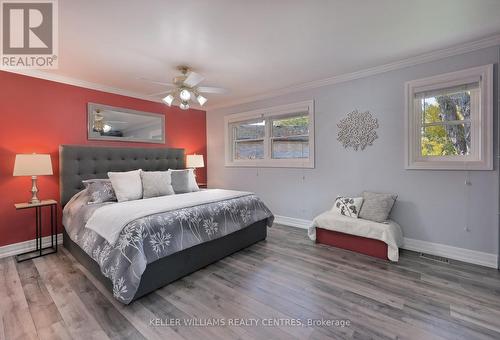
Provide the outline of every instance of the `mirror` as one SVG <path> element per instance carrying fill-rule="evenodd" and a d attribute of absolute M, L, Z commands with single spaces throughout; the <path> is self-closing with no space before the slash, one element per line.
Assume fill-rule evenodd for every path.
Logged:
<path fill-rule="evenodd" d="M 106 140 L 136 142 L 161 143 L 165 143 L 165 116 L 161 114 L 151 113 L 110 106 L 92 103 L 88 103 L 88 140 Z"/>

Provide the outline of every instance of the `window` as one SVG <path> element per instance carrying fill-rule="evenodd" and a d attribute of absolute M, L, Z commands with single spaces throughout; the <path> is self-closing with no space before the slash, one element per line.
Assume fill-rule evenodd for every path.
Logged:
<path fill-rule="evenodd" d="M 265 128 L 265 120 L 261 119 L 257 120 L 254 120 L 236 123 L 232 125 L 233 142 L 234 140 L 233 149 L 234 151 L 233 158 L 239 160 L 264 159 L 264 150 Z"/>
<path fill-rule="evenodd" d="M 274 159 L 309 159 L 309 118 L 308 114 L 296 114 L 287 117 L 273 118 L 271 120 L 272 124 L 271 143 L 271 157 Z"/>
<path fill-rule="evenodd" d="M 314 168 L 314 134 L 313 101 L 308 101 L 283 106 L 226 116 L 225 120 L 226 136 L 226 166 L 271 167 L 295 167 Z"/>
<path fill-rule="evenodd" d="M 406 126 L 405 137 L 406 147 L 406 169 L 481 170 L 493 170 L 493 100 L 492 95 L 493 65 L 488 65 L 447 74 L 406 82 Z"/>

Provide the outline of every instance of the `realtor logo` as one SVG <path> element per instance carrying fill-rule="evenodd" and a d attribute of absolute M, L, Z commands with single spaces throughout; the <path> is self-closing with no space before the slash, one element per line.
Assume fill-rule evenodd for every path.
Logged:
<path fill-rule="evenodd" d="M 2 31 L 1 36 L 2 42 L 0 67 L 3 69 L 52 69 L 57 68 L 58 55 L 57 26 L 57 0 L 46 0 L 42 1 L 38 0 L 27 1 L 13 0 L 2 0 L 1 5 Z"/>

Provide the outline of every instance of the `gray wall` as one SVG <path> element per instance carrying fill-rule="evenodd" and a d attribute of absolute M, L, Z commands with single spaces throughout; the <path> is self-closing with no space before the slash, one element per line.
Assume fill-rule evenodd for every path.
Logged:
<path fill-rule="evenodd" d="M 496 163 L 494 171 L 454 171 L 404 170 L 404 82 L 410 80 L 481 65 L 494 63 L 497 75 L 499 59 L 499 46 L 458 56 L 365 78 L 233 107 L 207 111 L 208 167 L 208 186 L 253 191 L 259 195 L 276 215 L 310 220 L 316 215 L 330 208 L 337 194 L 358 195 L 364 190 L 398 193 L 399 197 L 391 217 L 401 224 L 405 237 L 491 253 L 498 253 L 498 167 Z M 224 115 L 310 99 L 315 101 L 316 169 L 251 168 L 232 168 L 224 166 Z M 344 149 L 336 140 L 337 129 L 336 124 L 352 109 L 369 110 L 379 120 L 378 139 L 363 152 Z M 498 87 L 495 81 L 495 127 L 498 109 Z M 473 185 L 465 186 L 465 180 L 468 175 Z M 497 129 L 495 128 L 495 141 L 497 141 Z"/>

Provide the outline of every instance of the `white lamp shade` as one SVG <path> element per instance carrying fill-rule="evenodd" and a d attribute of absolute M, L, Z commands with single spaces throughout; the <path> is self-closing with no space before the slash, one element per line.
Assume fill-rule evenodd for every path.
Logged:
<path fill-rule="evenodd" d="M 171 106 L 174 100 L 174 96 L 172 94 L 168 94 L 167 96 L 162 99 L 162 101 L 168 105 L 169 106 Z"/>
<path fill-rule="evenodd" d="M 207 102 L 207 98 L 203 97 L 202 95 L 198 95 L 196 98 L 200 106 L 202 106 Z"/>
<path fill-rule="evenodd" d="M 204 167 L 204 162 L 203 155 L 199 155 L 196 154 L 192 155 L 187 155 L 186 158 L 186 167 L 189 168 L 199 168 Z"/>
<path fill-rule="evenodd" d="M 14 167 L 13 176 L 32 176 L 49 175 L 53 175 L 53 171 L 52 166 L 50 155 L 46 154 L 18 154 L 15 159 L 15 163 Z"/>

